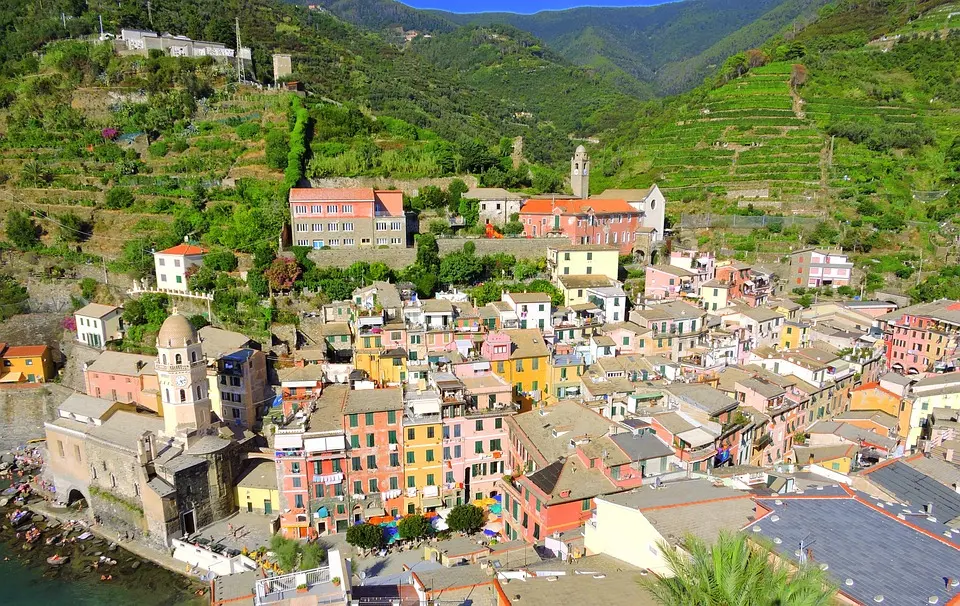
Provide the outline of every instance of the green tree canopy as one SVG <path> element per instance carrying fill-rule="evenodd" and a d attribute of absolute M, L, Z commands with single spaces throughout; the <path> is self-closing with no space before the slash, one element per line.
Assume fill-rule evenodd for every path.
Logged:
<path fill-rule="evenodd" d="M 481 529 L 485 521 L 485 516 L 482 508 L 469 504 L 465 504 L 454 507 L 446 518 L 446 522 L 451 531 L 458 532 L 462 532 L 468 534 L 473 534 Z"/>
<path fill-rule="evenodd" d="M 421 515 L 409 515 L 402 519 L 397 525 L 399 536 L 403 539 L 419 539 L 427 536 L 432 530 L 431 524 L 426 518 Z"/>
<path fill-rule="evenodd" d="M 13 210 L 8 212 L 6 219 L 6 235 L 9 241 L 16 247 L 21 250 L 29 250 L 38 246 L 40 242 L 40 238 L 41 228 L 25 213 L 17 210 Z"/>
<path fill-rule="evenodd" d="M 384 541 L 383 531 L 379 526 L 367 523 L 361 523 L 348 528 L 346 535 L 347 544 L 364 549 L 374 549 L 383 545 Z"/>

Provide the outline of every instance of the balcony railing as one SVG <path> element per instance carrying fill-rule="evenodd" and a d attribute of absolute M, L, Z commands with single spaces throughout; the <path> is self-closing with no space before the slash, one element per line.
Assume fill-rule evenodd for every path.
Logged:
<path fill-rule="evenodd" d="M 344 591 L 339 586 L 332 583 L 329 567 L 324 567 L 311 570 L 257 580 L 255 588 L 255 602 L 256 606 L 289 600 L 298 596 L 298 587 L 306 586 L 306 594 L 316 598 L 312 603 L 323 604 L 343 603 L 345 599 Z"/>

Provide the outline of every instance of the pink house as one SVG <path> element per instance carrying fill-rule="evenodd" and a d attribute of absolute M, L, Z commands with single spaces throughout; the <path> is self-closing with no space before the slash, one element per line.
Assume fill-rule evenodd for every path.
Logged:
<path fill-rule="evenodd" d="M 524 234 L 529 238 L 552 236 L 564 236 L 573 244 L 602 244 L 618 246 L 622 254 L 629 254 L 632 250 L 636 230 L 642 226 L 641 213 L 624 200 L 611 199 L 569 200 L 537 199 L 527 201 L 521 208 L 519 218 L 524 227 Z"/>
<path fill-rule="evenodd" d="M 105 351 L 91 364 L 84 364 L 84 376 L 86 393 L 91 396 L 126 403 L 135 403 L 153 411 L 159 411 L 159 386 L 154 364 L 155 357 L 111 351 Z"/>
<path fill-rule="evenodd" d="M 669 265 L 659 265 L 655 266 L 646 266 L 645 271 L 645 277 L 644 294 L 647 299 L 674 299 L 686 296 L 694 296 L 698 294 L 699 290 L 694 273 L 686 269 Z"/>
<path fill-rule="evenodd" d="M 644 354 L 646 350 L 647 341 L 653 333 L 651 329 L 642 327 L 632 322 L 624 322 L 615 324 L 607 324 L 602 327 L 601 332 L 613 340 L 618 355 Z"/>

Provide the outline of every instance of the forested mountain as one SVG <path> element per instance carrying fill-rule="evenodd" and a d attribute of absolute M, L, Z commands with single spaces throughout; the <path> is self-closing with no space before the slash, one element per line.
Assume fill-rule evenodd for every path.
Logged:
<path fill-rule="evenodd" d="M 96 13 L 84 3 L 65 0 L 40 5 L 22 0 L 11 0 L 17 5 L 1 12 L 0 72 L 10 76 L 31 71 L 37 62 L 30 53 L 52 39 L 91 34 L 98 30 L 98 16 L 102 15 L 105 31 L 116 31 L 121 27 L 140 27 L 235 45 L 234 16 L 238 17 L 242 44 L 252 47 L 256 79 L 268 84 L 272 78 L 270 55 L 275 52 L 292 53 L 295 76 L 313 94 L 338 102 L 349 102 L 435 132 L 450 140 L 478 138 L 496 142 L 502 137 L 530 135 L 524 152 L 535 161 L 556 161 L 566 157 L 569 135 L 596 135 L 595 129 L 612 121 L 603 117 L 608 108 L 620 115 L 631 107 L 631 100 L 602 79 L 536 48 L 540 43 L 527 35 L 521 44 L 506 52 L 509 36 L 496 43 L 503 45 L 505 63 L 498 65 L 486 64 L 484 74 L 463 73 L 425 45 L 423 53 L 405 51 L 378 34 L 362 30 L 327 12 L 311 10 L 274 0 L 178 0 L 155 4 L 149 14 L 145 3 L 104 4 Z M 552 74 L 542 90 L 520 92 L 516 84 L 522 72 L 518 69 Z M 471 48 L 460 35 L 435 45 L 468 57 L 489 51 L 489 46 Z M 539 95 L 555 97 L 550 101 L 528 102 Z M 504 86 L 497 86 L 494 78 L 504 78 Z M 563 148 L 562 157 L 551 152 Z"/>
<path fill-rule="evenodd" d="M 826 0 L 687 0 L 654 6 L 617 8 L 588 7 L 526 15 L 507 13 L 458 14 L 441 11 L 417 11 L 392 0 L 319 0 L 320 5 L 354 23 L 374 29 L 399 26 L 409 29 L 449 32 L 451 23 L 466 25 L 508 24 L 534 34 L 567 61 L 594 69 L 632 94 L 667 94 L 685 91 L 697 85 L 729 56 L 762 43 L 788 25 L 809 22 Z"/>

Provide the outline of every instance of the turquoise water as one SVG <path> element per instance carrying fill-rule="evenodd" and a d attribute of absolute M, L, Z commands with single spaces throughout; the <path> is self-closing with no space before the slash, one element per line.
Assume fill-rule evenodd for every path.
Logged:
<path fill-rule="evenodd" d="M 187 580 L 161 568 L 144 563 L 136 571 L 118 572 L 112 582 L 101 582 L 99 574 L 70 568 L 68 563 L 63 570 L 52 570 L 40 556 L 27 557 L 12 552 L 10 545 L 0 543 L 0 604 L 18 605 L 121 606 L 125 605 L 153 606 L 209 604 L 209 596 L 202 600 L 193 595 L 187 587 Z M 132 557 L 119 551 L 110 555 L 118 559 Z"/>

